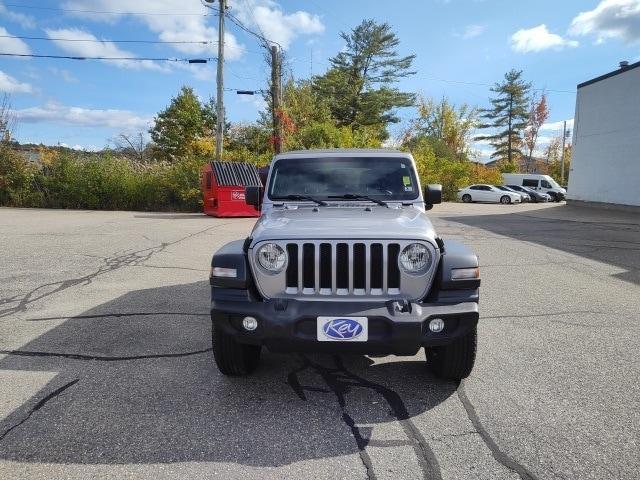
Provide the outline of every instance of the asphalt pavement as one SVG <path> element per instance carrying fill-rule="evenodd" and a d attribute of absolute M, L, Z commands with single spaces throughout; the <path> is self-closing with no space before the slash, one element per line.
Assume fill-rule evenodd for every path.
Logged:
<path fill-rule="evenodd" d="M 215 219 L 196 214 L 0 209 L 0 479 L 176 478 L 273 479 L 303 478 L 354 479 L 519 479 L 636 479 L 640 466 L 640 218 L 636 215 L 557 205 L 516 205 L 442 204 L 429 212 L 441 237 L 463 240 L 479 253 L 482 274 L 478 358 L 473 374 L 460 384 L 437 380 L 427 372 L 423 352 L 411 358 L 266 354 L 256 374 L 245 378 L 225 378 L 217 372 L 211 352 L 208 273 L 211 254 L 224 243 L 247 236 L 254 219 Z"/>

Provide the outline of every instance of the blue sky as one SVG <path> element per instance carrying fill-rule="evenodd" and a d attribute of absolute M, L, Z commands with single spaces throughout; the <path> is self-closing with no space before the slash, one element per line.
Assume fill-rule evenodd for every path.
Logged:
<path fill-rule="evenodd" d="M 640 60 L 640 0 L 601 0 L 516 2 L 512 0 L 397 0 L 391 3 L 378 0 L 230 0 L 231 12 L 249 26 L 287 47 L 287 70 L 299 78 L 325 71 L 328 58 L 344 47 L 338 32 L 350 29 L 366 17 L 388 22 L 400 37 L 402 53 L 416 53 L 415 76 L 403 80 L 399 87 L 433 97 L 447 96 L 456 103 L 464 102 L 482 107 L 488 104 L 489 88 L 511 68 L 522 69 L 527 80 L 547 91 L 551 114 L 548 127 L 542 133 L 542 144 L 558 132 L 559 122 L 573 118 L 576 84 L 615 69 L 620 60 Z M 112 62 L 0 57 L 0 91 L 8 92 L 18 119 L 17 137 L 20 141 L 73 146 L 90 149 L 101 148 L 120 132 L 146 131 L 153 116 L 166 106 L 182 85 L 191 85 L 203 99 L 215 93 L 215 64 L 191 65 L 180 63 L 125 61 Z M 80 0 L 51 1 L 15 0 L 0 2 L 0 53 L 90 56 L 205 58 L 215 56 L 216 44 L 156 44 L 112 43 L 116 40 L 216 41 L 218 20 L 197 0 Z M 227 88 L 264 89 L 267 75 L 263 53 L 255 38 L 228 22 L 226 77 Z M 228 91 L 225 100 L 230 121 L 255 121 L 261 106 L 258 97 L 241 97 Z M 8 38 L 12 36 L 45 37 L 52 39 L 101 40 L 97 42 L 66 42 Z M 408 108 L 400 113 L 407 120 L 415 113 Z M 488 146 L 480 144 L 476 147 L 486 155 Z"/>

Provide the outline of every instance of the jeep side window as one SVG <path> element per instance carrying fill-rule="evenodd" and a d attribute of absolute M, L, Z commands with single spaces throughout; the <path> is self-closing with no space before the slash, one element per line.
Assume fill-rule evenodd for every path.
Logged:
<path fill-rule="evenodd" d="M 535 188 L 539 187 L 538 186 L 538 180 L 532 179 L 524 179 L 522 185 L 526 187 Z"/>
<path fill-rule="evenodd" d="M 471 186 L 470 189 L 473 190 L 480 190 L 482 189 L 478 186 L 474 185 L 475 186 Z"/>
<path fill-rule="evenodd" d="M 541 181 L 541 186 L 545 188 L 553 188 L 548 181 L 544 180 Z"/>

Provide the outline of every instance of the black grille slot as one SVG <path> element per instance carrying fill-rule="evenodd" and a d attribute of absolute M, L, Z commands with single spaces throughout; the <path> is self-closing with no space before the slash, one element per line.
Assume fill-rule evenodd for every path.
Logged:
<path fill-rule="evenodd" d="M 365 245 L 361 243 L 356 243 L 353 247 L 353 273 L 354 277 L 353 284 L 354 289 L 365 289 L 366 283 L 366 258 Z"/>
<path fill-rule="evenodd" d="M 348 246 L 346 243 L 338 243 L 336 251 L 336 273 L 337 277 L 336 281 L 338 289 L 349 289 L 349 269 Z"/>
<path fill-rule="evenodd" d="M 379 243 L 375 243 L 371 245 L 370 274 L 371 289 L 383 289 L 383 245 Z"/>
<path fill-rule="evenodd" d="M 332 273 L 331 260 L 331 244 L 327 243 L 322 243 L 320 246 L 320 288 L 328 289 L 332 289 Z"/>
<path fill-rule="evenodd" d="M 390 244 L 388 247 L 388 288 L 400 288 L 400 272 L 398 262 L 400 247 L 398 244 Z"/>
<path fill-rule="evenodd" d="M 315 263 L 314 258 L 315 248 L 314 244 L 306 243 L 303 246 L 303 288 L 308 288 L 315 289 Z"/>
<path fill-rule="evenodd" d="M 298 288 L 298 244 L 287 244 L 288 262 L 286 273 L 286 286 L 291 287 Z"/>

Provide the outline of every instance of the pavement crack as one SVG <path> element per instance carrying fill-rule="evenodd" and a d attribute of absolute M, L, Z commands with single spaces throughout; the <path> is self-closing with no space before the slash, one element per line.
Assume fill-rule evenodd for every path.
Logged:
<path fill-rule="evenodd" d="M 424 436 L 410 419 L 410 416 L 407 408 L 399 394 L 393 390 L 389 388 L 366 379 L 357 375 L 346 368 L 339 356 L 335 356 L 334 359 L 339 371 L 343 373 L 346 377 L 354 381 L 356 385 L 374 390 L 383 397 L 391 408 L 391 412 L 396 419 L 400 424 L 406 436 L 412 443 L 413 448 L 423 473 L 423 478 L 441 480 L 442 477 L 437 459 Z"/>
<path fill-rule="evenodd" d="M 494 459 L 499 463 L 511 471 L 519 475 L 522 480 L 537 480 L 537 478 L 523 466 L 504 453 L 483 426 L 472 403 L 467 396 L 464 387 L 464 380 L 459 385 L 457 392 L 459 398 L 466 412 L 469 419 L 487 447 L 491 452 Z"/>
<path fill-rule="evenodd" d="M 210 313 L 180 312 L 161 311 L 159 312 L 139 312 L 117 313 L 109 313 L 85 315 L 79 315 L 70 317 L 66 316 L 40 317 L 24 319 L 29 322 L 40 321 L 78 319 L 88 319 L 111 318 L 120 318 L 144 316 L 166 315 L 189 316 L 199 316 L 206 317 L 210 316 Z"/>
<path fill-rule="evenodd" d="M 89 361 L 101 361 L 105 362 L 126 361 L 152 359 L 177 358 L 192 356 L 210 352 L 213 348 L 209 348 L 195 351 L 174 353 L 156 354 L 152 354 L 129 356 L 108 356 L 90 355 L 69 353 L 55 352 L 32 351 L 24 350 L 0 350 L 0 354 L 5 355 L 29 357 L 56 357 L 74 360 Z"/>
<path fill-rule="evenodd" d="M 76 379 L 69 382 L 50 393 L 40 400 L 34 405 L 23 419 L 3 432 L 0 436 L 0 442 L 12 431 L 20 426 L 26 422 L 33 414 L 39 410 L 48 402 L 61 394 L 66 390 L 77 383 L 80 379 Z"/>
<path fill-rule="evenodd" d="M 167 247 L 172 246 L 204 233 L 224 226 L 229 223 L 220 224 L 189 234 L 171 242 L 163 242 L 158 245 L 135 251 L 118 253 L 103 258 L 103 264 L 94 271 L 86 275 L 43 284 L 34 288 L 22 296 L 15 296 L 0 303 L 15 304 L 7 308 L 0 310 L 0 318 L 13 314 L 26 311 L 29 305 L 57 293 L 78 285 L 90 285 L 94 279 L 111 272 L 130 266 L 141 266 L 153 256 L 164 251 Z"/>
<path fill-rule="evenodd" d="M 302 355 L 302 365 L 288 374 L 287 382 L 301 400 L 306 401 L 305 391 L 322 391 L 322 389 L 312 388 L 301 384 L 298 378 L 298 374 L 307 369 L 315 371 L 323 380 L 337 399 L 340 409 L 341 418 L 350 430 L 358 448 L 360 457 L 367 473 L 367 478 L 375 480 L 376 476 L 371 458 L 366 450 L 367 446 L 385 447 L 392 446 L 407 445 L 412 447 L 422 472 L 422 478 L 442 480 L 440 469 L 436 458 L 427 441 L 410 419 L 409 412 L 398 393 L 387 387 L 370 381 L 353 373 L 346 368 L 339 356 L 333 356 L 336 368 L 326 367 L 314 362 Z M 391 409 L 391 413 L 400 424 L 408 440 L 378 441 L 373 441 L 363 436 L 355 421 L 346 408 L 346 396 L 351 387 L 371 389 L 383 397 Z"/>

